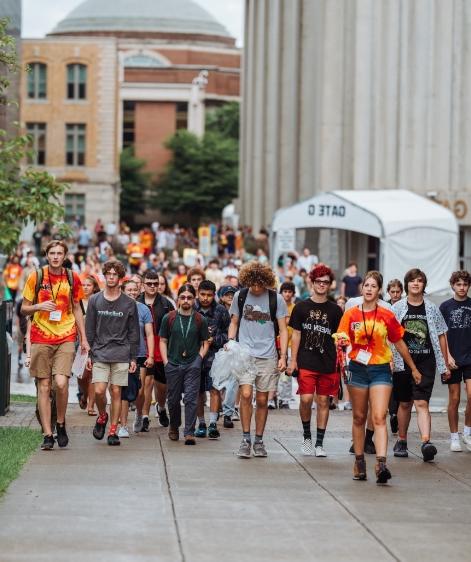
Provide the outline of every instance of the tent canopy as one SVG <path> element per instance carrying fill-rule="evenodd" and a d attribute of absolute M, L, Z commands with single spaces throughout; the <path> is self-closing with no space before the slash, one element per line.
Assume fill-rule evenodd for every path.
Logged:
<path fill-rule="evenodd" d="M 458 255 L 458 224 L 452 212 L 440 205 L 428 199 L 406 190 L 341 190 L 320 194 L 300 203 L 276 211 L 272 225 L 276 254 L 281 252 L 276 236 L 283 230 L 285 234 L 290 229 L 323 228 L 342 229 L 380 238 L 380 268 L 384 275 L 386 282 L 395 277 L 402 278 L 405 272 L 412 267 L 418 267 L 424 270 L 429 278 L 428 292 L 443 292 L 447 290 L 450 273 L 456 268 Z"/>

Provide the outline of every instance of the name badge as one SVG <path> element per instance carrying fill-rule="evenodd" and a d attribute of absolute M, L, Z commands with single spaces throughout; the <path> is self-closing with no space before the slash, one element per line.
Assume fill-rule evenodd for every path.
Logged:
<path fill-rule="evenodd" d="M 371 360 L 372 354 L 371 352 L 361 349 L 358 353 L 355 360 L 360 363 L 365 364 L 363 365 L 368 365 L 370 360 Z"/>
<path fill-rule="evenodd" d="M 61 320 L 62 312 L 59 310 L 54 310 L 56 311 L 51 311 L 49 315 L 49 320 L 54 321 L 59 321 Z"/>

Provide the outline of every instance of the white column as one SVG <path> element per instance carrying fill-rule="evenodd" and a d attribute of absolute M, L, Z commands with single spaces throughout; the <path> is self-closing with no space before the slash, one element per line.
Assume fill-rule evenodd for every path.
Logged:
<path fill-rule="evenodd" d="M 205 126 L 205 107 L 204 103 L 205 93 L 205 89 L 208 82 L 208 72 L 204 69 L 192 81 L 188 111 L 188 130 L 199 137 L 204 136 Z"/>

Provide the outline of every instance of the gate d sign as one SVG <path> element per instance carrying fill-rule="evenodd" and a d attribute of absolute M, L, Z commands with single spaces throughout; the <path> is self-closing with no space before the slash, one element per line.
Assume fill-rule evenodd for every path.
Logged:
<path fill-rule="evenodd" d="M 277 237 L 278 253 L 286 253 L 290 252 L 295 251 L 296 235 L 296 229 L 280 229 L 277 233 Z"/>

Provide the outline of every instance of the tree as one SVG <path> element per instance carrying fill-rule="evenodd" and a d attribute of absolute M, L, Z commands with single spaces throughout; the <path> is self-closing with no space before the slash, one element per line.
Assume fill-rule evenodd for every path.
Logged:
<path fill-rule="evenodd" d="M 206 131 L 211 132 L 217 132 L 227 138 L 232 138 L 238 141 L 239 140 L 240 120 L 240 106 L 238 102 L 230 102 L 214 110 L 207 113 L 206 122 Z"/>
<path fill-rule="evenodd" d="M 151 174 L 143 171 L 146 164 L 144 160 L 140 159 L 135 156 L 133 147 L 128 147 L 123 150 L 120 157 L 120 176 L 121 184 L 120 207 L 120 217 L 129 224 L 133 224 L 135 215 L 140 213 L 144 213 L 148 204 L 148 193 L 151 183 Z"/>
<path fill-rule="evenodd" d="M 8 253 L 12 251 L 18 243 L 22 229 L 31 221 L 35 223 L 46 221 L 66 232 L 67 228 L 62 221 L 64 210 L 59 199 L 68 187 L 64 184 L 57 182 L 51 175 L 44 171 L 37 171 L 30 167 L 22 170 L 22 166 L 30 153 L 30 147 L 31 139 L 26 135 L 9 137 L 5 131 L 0 129 L 0 252 Z M 2 72 L 0 79 L 0 104 L 14 103 L 7 98 L 7 90 L 10 84 L 9 75 L 20 70 L 18 63 L 14 39 L 6 33 L 8 23 L 8 19 L 0 19 L 0 65 Z"/>

